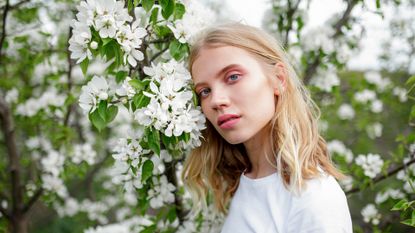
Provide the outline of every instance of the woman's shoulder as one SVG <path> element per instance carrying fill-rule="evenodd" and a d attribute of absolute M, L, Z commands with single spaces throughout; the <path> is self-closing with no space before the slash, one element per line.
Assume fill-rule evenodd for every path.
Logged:
<path fill-rule="evenodd" d="M 322 174 L 321 176 L 306 181 L 306 188 L 298 195 L 293 195 L 289 216 L 290 221 L 289 228 L 294 231 L 287 231 L 290 232 L 295 232 L 300 229 L 314 229 L 308 232 L 351 232 L 351 219 L 346 197 L 344 192 L 333 176 Z"/>

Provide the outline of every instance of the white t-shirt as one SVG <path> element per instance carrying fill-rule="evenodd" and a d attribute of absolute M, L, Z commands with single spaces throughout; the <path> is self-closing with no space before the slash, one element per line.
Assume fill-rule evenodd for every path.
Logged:
<path fill-rule="evenodd" d="M 278 173 L 273 174 L 259 179 L 252 179 L 242 174 L 240 178 L 240 183 L 231 202 L 229 211 L 222 229 L 221 233 L 352 233 L 352 223 L 346 197 L 343 191 L 335 179 L 331 176 L 323 175 L 320 177 L 307 181 L 307 188 L 298 196 L 291 193 L 284 187 L 283 182 Z"/>

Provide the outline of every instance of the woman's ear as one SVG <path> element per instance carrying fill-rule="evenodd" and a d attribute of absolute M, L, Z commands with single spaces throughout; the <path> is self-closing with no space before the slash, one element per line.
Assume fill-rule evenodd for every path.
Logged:
<path fill-rule="evenodd" d="M 277 62 L 274 66 L 275 73 L 274 74 L 274 84 L 275 82 L 274 89 L 274 94 L 278 96 L 279 95 L 286 89 L 286 79 L 288 78 L 287 75 L 287 71 L 285 65 L 281 62 Z"/>

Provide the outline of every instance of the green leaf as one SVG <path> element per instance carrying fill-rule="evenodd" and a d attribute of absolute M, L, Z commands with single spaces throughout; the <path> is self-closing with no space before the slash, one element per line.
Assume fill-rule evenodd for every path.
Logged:
<path fill-rule="evenodd" d="M 145 89 L 145 85 L 139 80 L 135 79 L 133 79 L 128 82 L 128 83 L 138 91 L 144 90 Z"/>
<path fill-rule="evenodd" d="M 148 128 L 148 141 L 149 147 L 155 154 L 160 155 L 160 136 L 159 131 L 153 128 Z"/>
<path fill-rule="evenodd" d="M 167 214 L 166 219 L 167 217 L 167 219 L 170 223 L 174 222 L 174 221 L 177 217 L 176 212 L 176 208 L 174 207 L 172 207 Z"/>
<path fill-rule="evenodd" d="M 106 120 L 107 103 L 107 101 L 100 101 L 98 105 L 98 112 L 100 116 L 103 120 Z"/>
<path fill-rule="evenodd" d="M 174 17 L 177 21 L 177 19 L 182 19 L 183 16 L 185 12 L 185 6 L 183 4 L 179 3 L 178 2 L 175 6 Z"/>
<path fill-rule="evenodd" d="M 185 55 L 187 50 L 187 45 L 185 44 L 180 43 L 178 40 L 175 40 L 170 43 L 169 48 L 170 55 L 176 60 L 178 61 L 182 59 Z"/>
<path fill-rule="evenodd" d="M 113 41 L 113 39 L 111 38 L 104 38 L 102 39 L 103 43 L 103 47 L 104 46 Z"/>
<path fill-rule="evenodd" d="M 84 76 L 86 76 L 87 70 L 89 63 L 89 59 L 86 57 L 80 64 L 81 69 Z"/>
<path fill-rule="evenodd" d="M 402 223 L 406 225 L 413 226 L 415 226 L 414 220 L 412 219 L 407 219 L 401 222 Z"/>
<path fill-rule="evenodd" d="M 145 12 L 149 12 L 153 6 L 154 4 L 154 0 L 142 0 L 142 4 L 143 8 L 147 11 Z"/>
<path fill-rule="evenodd" d="M 395 211 L 399 210 L 404 209 L 407 204 L 407 200 L 403 199 L 401 200 L 392 207 L 391 211 Z"/>
<path fill-rule="evenodd" d="M 143 183 L 147 181 L 152 175 L 152 173 L 154 166 L 153 162 L 149 159 L 145 161 L 142 167 L 142 176 L 141 180 Z"/>
<path fill-rule="evenodd" d="M 157 228 L 157 227 L 156 225 L 152 225 L 150 226 L 149 226 L 145 228 L 139 233 L 151 233 L 156 232 Z"/>
<path fill-rule="evenodd" d="M 162 16 L 166 19 L 167 19 L 173 14 L 175 6 L 175 0 L 161 0 L 159 1 L 162 8 Z"/>
<path fill-rule="evenodd" d="M 171 30 L 166 26 L 164 26 L 154 25 L 154 30 L 159 37 L 163 37 L 171 33 Z"/>
<path fill-rule="evenodd" d="M 101 131 L 106 125 L 105 121 L 103 120 L 98 112 L 98 109 L 91 113 L 89 114 L 89 118 L 92 123 L 98 130 L 99 131 Z"/>
<path fill-rule="evenodd" d="M 376 8 L 379 9 L 380 9 L 381 5 L 380 0 L 376 0 Z"/>
<path fill-rule="evenodd" d="M 133 101 L 136 108 L 139 109 L 148 105 L 150 101 L 150 98 L 146 96 L 141 93 L 140 94 L 136 94 L 133 98 Z"/>
<path fill-rule="evenodd" d="M 106 118 L 106 123 L 108 123 L 112 122 L 115 118 L 118 112 L 118 107 L 114 105 L 113 105 L 109 107 L 107 111 Z"/>
<path fill-rule="evenodd" d="M 128 75 L 128 72 L 126 71 L 118 71 L 116 74 L 116 82 L 119 83 L 125 80 L 125 79 Z"/>
<path fill-rule="evenodd" d="M 415 76 L 410 77 L 406 82 L 407 87 L 408 86 L 412 86 L 415 85 Z"/>
<path fill-rule="evenodd" d="M 154 8 L 151 13 L 150 20 L 150 21 L 152 24 L 156 24 L 158 18 L 158 14 L 159 8 Z"/>

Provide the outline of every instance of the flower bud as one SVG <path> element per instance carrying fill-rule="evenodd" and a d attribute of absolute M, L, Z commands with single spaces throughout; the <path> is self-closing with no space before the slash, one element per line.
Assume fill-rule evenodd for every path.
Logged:
<path fill-rule="evenodd" d="M 98 45 L 99 44 L 95 41 L 93 41 L 90 43 L 90 47 L 95 50 L 96 48 L 97 50 Z"/>
<path fill-rule="evenodd" d="M 100 92 L 98 96 L 98 97 L 100 100 L 104 100 L 108 99 L 108 94 L 105 92 Z"/>

